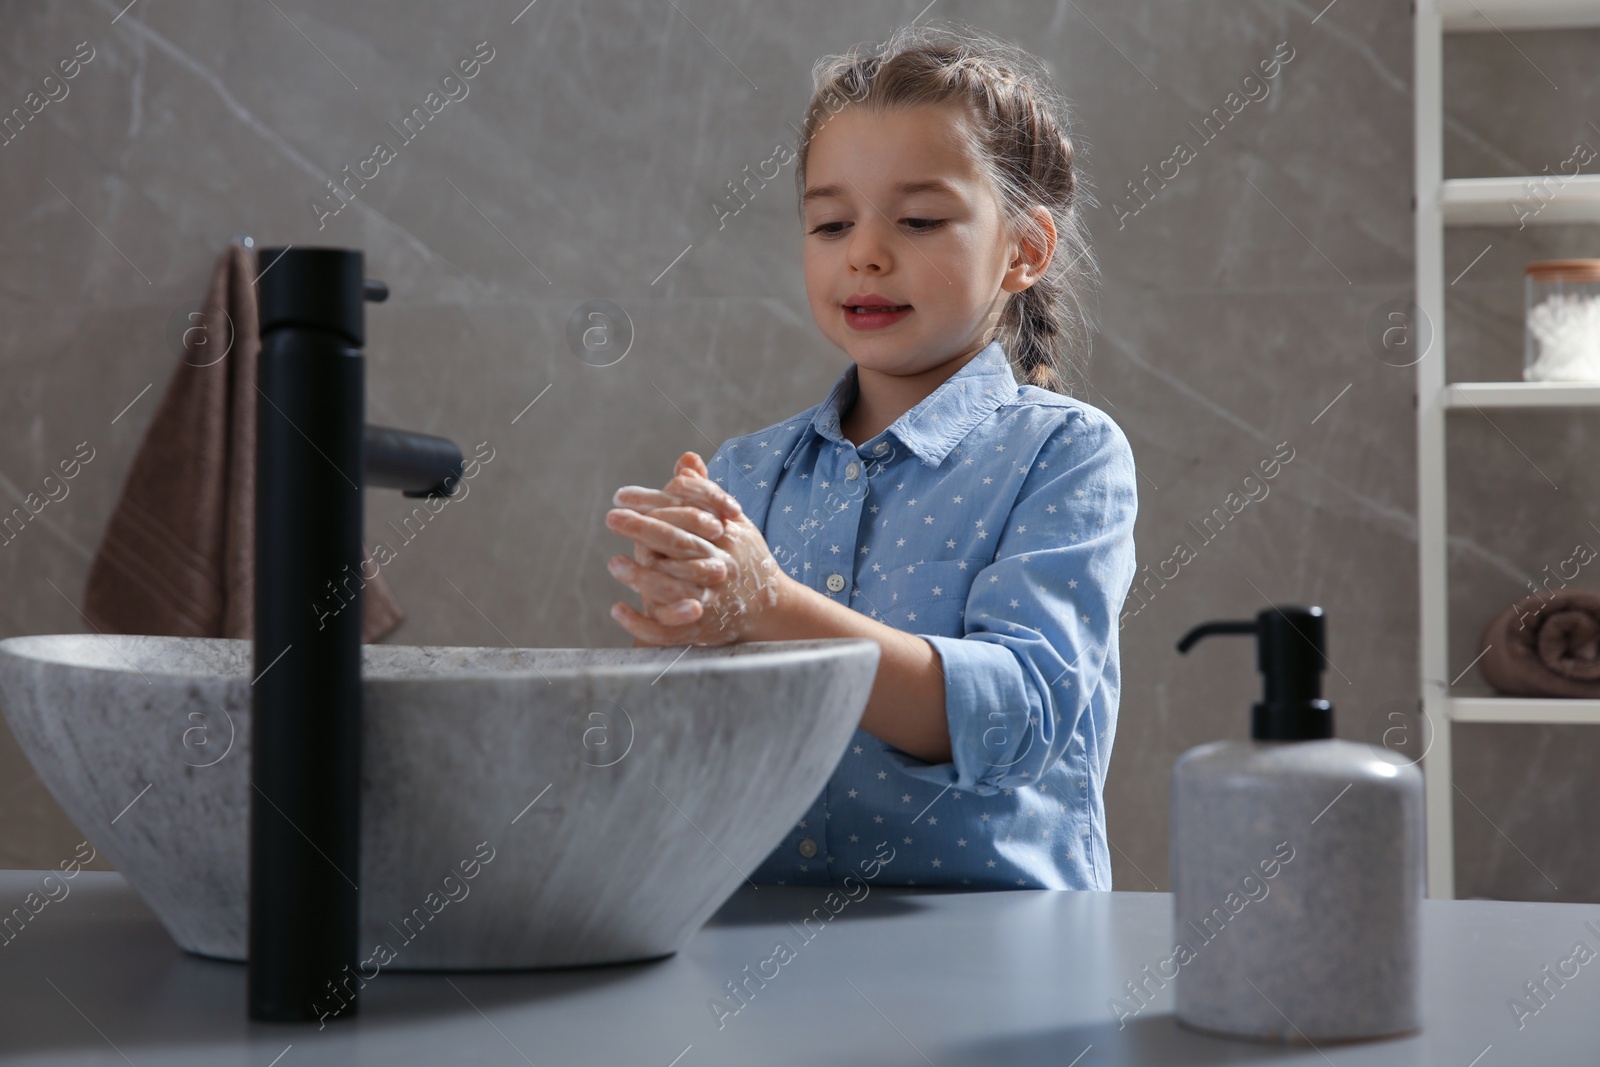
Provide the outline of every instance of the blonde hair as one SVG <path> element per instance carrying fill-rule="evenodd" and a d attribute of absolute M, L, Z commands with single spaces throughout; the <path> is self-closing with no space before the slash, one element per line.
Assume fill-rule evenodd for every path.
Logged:
<path fill-rule="evenodd" d="M 1072 372 L 1087 369 L 1091 325 L 1084 299 L 1098 277 L 1098 266 L 1088 243 L 1082 207 L 1097 205 L 1079 168 L 1075 168 L 1069 104 L 1054 86 L 1048 67 L 1021 48 L 960 22 L 941 21 L 900 27 L 880 45 L 858 44 L 843 54 L 822 57 L 812 68 L 814 90 L 798 140 L 796 174 L 797 198 L 804 195 L 808 151 L 817 132 L 842 107 L 861 107 L 877 113 L 920 105 L 953 103 L 962 106 L 971 121 L 962 124 L 970 156 L 989 180 L 1013 236 L 1044 244 L 1044 231 L 1029 209 L 1041 204 L 1051 212 L 1058 240 L 1050 264 L 1035 284 L 1008 299 L 993 339 L 1000 341 L 1025 382 L 1068 395 Z M 1081 364 L 1074 361 L 1074 351 L 1082 350 Z"/>

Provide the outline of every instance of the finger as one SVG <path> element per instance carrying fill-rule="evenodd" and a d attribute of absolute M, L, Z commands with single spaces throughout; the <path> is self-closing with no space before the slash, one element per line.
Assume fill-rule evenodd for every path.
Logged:
<path fill-rule="evenodd" d="M 686 502 L 724 518 L 736 518 L 745 513 L 738 501 L 704 475 L 696 474 L 693 469 L 679 469 L 677 476 L 668 485 L 694 486 L 693 490 L 675 494 L 662 490 L 652 490 L 641 485 L 625 485 L 610 496 L 614 506 L 629 507 L 643 514 L 667 507 L 683 506 Z M 696 478 L 696 482 L 688 482 L 688 478 Z"/>
<path fill-rule="evenodd" d="M 620 581 L 639 592 L 648 600 L 653 599 L 664 606 L 674 606 L 686 601 L 702 602 L 707 593 L 706 589 L 654 569 L 641 567 L 626 556 L 616 555 L 608 562 L 609 572 Z"/>
<path fill-rule="evenodd" d="M 613 504 L 619 507 L 628 507 L 645 512 L 655 509 L 691 503 L 726 518 L 737 518 L 743 514 L 742 507 L 737 500 L 710 480 L 708 472 L 702 462 L 697 466 L 690 465 L 680 466 L 673 480 L 664 491 L 636 485 L 623 486 L 614 493 Z"/>
<path fill-rule="evenodd" d="M 640 542 L 635 542 L 633 560 L 641 567 L 650 568 L 702 587 L 721 585 L 731 574 L 732 556 L 719 548 L 713 556 L 686 560 L 669 558 L 664 556 Z"/>
<path fill-rule="evenodd" d="M 641 542 L 634 541 L 634 560 L 642 566 L 655 566 L 667 558 Z"/>
<path fill-rule="evenodd" d="M 712 512 L 695 505 L 686 504 L 663 494 L 664 505 L 656 507 L 637 507 L 630 504 L 625 505 L 626 509 L 649 515 L 664 522 L 670 523 L 709 541 L 721 538 L 726 531 L 724 521 Z"/>
<path fill-rule="evenodd" d="M 679 459 L 675 473 L 680 474 L 691 471 L 697 473 L 700 477 L 710 480 L 709 471 L 704 461 L 698 454 L 691 451 L 685 453 Z"/>
<path fill-rule="evenodd" d="M 697 624 L 706 612 L 705 606 L 700 600 L 690 599 L 679 601 L 657 608 L 652 617 L 659 623 L 665 626 L 686 626 Z"/>
<path fill-rule="evenodd" d="M 727 580 L 732 572 L 734 563 L 733 556 L 721 547 L 713 546 L 712 556 L 687 559 L 678 559 L 666 556 L 641 541 L 635 541 L 633 545 L 633 557 L 635 562 L 642 566 L 657 569 L 688 582 L 707 587 L 718 585 Z"/>
<path fill-rule="evenodd" d="M 706 540 L 667 522 L 624 508 L 609 511 L 606 518 L 607 525 L 612 531 L 634 540 L 644 542 L 661 554 L 674 558 L 687 559 L 716 556 L 718 550 Z"/>
<path fill-rule="evenodd" d="M 647 513 L 652 517 L 679 527 L 708 541 L 712 541 L 721 538 L 725 532 L 725 526 L 723 520 L 711 512 L 699 506 L 676 504 L 670 507 L 655 509 Z"/>
<path fill-rule="evenodd" d="M 658 489 L 653 489 L 643 486 L 629 485 L 619 488 L 614 494 L 612 502 L 614 506 L 627 507 L 643 510 L 680 505 L 681 501 Z"/>
<path fill-rule="evenodd" d="M 613 575 L 640 593 L 642 604 L 637 611 L 646 618 L 652 618 L 664 625 L 685 625 L 698 620 L 709 612 L 710 585 L 723 582 L 728 564 L 726 554 L 718 550 L 719 559 L 678 560 L 656 554 L 656 562 L 647 567 L 623 555 L 614 556 L 607 564 Z"/>
<path fill-rule="evenodd" d="M 699 587 L 710 587 L 720 585 L 727 579 L 729 571 L 726 559 L 721 553 L 716 557 L 688 560 L 678 560 L 656 555 L 656 559 L 642 565 Z"/>
<path fill-rule="evenodd" d="M 629 605 L 620 602 L 612 606 L 611 614 L 614 619 L 636 637 L 654 645 L 691 644 L 691 635 L 684 627 L 667 626 L 641 614 Z"/>
<path fill-rule="evenodd" d="M 737 499 L 708 478 L 696 472 L 680 472 L 664 488 L 664 493 L 678 498 L 680 502 L 692 503 L 728 518 L 736 518 L 743 515 L 743 510 Z"/>
<path fill-rule="evenodd" d="M 704 606 L 697 601 L 687 600 L 668 603 L 646 601 L 643 606 L 644 610 L 640 611 L 641 616 L 667 627 L 681 627 L 695 625 L 700 621 L 700 616 L 705 614 Z M 677 643 L 686 643 L 680 639 Z"/>

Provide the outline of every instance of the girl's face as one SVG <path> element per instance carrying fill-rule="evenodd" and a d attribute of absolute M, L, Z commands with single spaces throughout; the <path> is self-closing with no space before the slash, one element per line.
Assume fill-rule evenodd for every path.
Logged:
<path fill-rule="evenodd" d="M 957 124 L 967 120 L 956 105 L 920 105 L 879 115 L 851 106 L 828 119 L 811 142 L 807 165 L 803 254 L 807 292 L 812 313 L 825 335 L 858 365 L 894 375 L 917 374 L 978 350 L 988 341 L 1009 295 L 1031 285 L 1044 264 L 1030 263 L 1007 233 L 996 197 L 957 137 Z M 871 296 L 911 308 L 890 324 L 869 330 L 847 306 L 853 299 Z"/>

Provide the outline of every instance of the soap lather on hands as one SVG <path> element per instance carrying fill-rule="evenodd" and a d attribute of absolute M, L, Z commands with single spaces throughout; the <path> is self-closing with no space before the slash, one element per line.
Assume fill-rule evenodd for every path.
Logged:
<path fill-rule="evenodd" d="M 625 485 L 615 493 L 606 521 L 608 529 L 634 540 L 634 558 L 618 555 L 611 558 L 608 568 L 617 579 L 641 594 L 643 612 L 621 602 L 613 607 L 612 616 L 635 636 L 635 647 L 682 644 L 723 645 L 749 638 L 763 612 L 776 606 L 783 575 L 760 530 L 743 512 L 737 500 L 710 480 L 708 468 L 698 453 L 688 452 L 679 458 L 675 476 L 660 490 Z"/>

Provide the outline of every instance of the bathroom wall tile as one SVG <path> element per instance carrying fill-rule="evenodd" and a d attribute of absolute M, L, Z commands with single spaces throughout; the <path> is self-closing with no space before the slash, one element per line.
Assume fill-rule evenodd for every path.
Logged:
<path fill-rule="evenodd" d="M 1168 887 L 1165 827 L 1171 762 L 1191 746 L 1222 738 L 1248 738 L 1250 707 L 1262 690 L 1251 641 L 1213 641 L 1179 655 L 1174 644 L 1191 627 L 1213 619 L 1246 619 L 1274 603 L 1319 604 L 1328 615 L 1330 669 L 1323 679 L 1341 737 L 1366 741 L 1379 708 L 1416 692 L 1416 591 L 1415 469 L 1412 457 L 1411 373 L 1378 362 L 1362 340 L 1363 322 L 1385 292 L 1342 288 L 1292 294 L 1117 291 L 1096 347 L 1094 380 L 1128 434 L 1141 469 L 1137 577 L 1121 631 L 1124 696 L 1107 793 L 1120 888 Z M 1202 524 L 1232 491 L 1251 501 L 1224 523 Z M 1268 481 L 1258 467 L 1286 442 L 1294 453 Z"/>
<path fill-rule="evenodd" d="M 485 441 L 494 452 L 465 498 L 440 510 L 421 534 L 404 539 L 418 524 L 399 530 L 415 503 L 396 494 L 368 494 L 366 525 L 369 541 L 384 535 L 397 557 L 384 572 L 411 615 L 391 639 L 400 642 L 539 645 L 557 637 L 563 645 L 631 645 L 633 639 L 604 612 L 613 600 L 637 598 L 605 571 L 605 559 L 632 546 L 603 525 L 615 488 L 629 483 L 658 487 L 671 477 L 675 457 L 692 449 L 708 460 L 724 440 L 776 422 L 819 401 L 847 364 L 843 355 L 817 340 L 807 310 L 797 303 L 702 300 L 624 302 L 636 332 L 627 356 L 607 367 L 590 366 L 567 350 L 562 336 L 572 303 L 540 300 L 525 308 L 483 307 L 455 312 L 433 306 L 374 310 L 369 353 L 394 353 L 384 386 L 373 363 L 374 422 L 380 408 L 391 423 L 445 434 L 471 452 Z M 477 353 L 483 371 L 466 384 L 427 367 L 435 352 L 452 347 Z M 519 339 L 545 338 L 532 350 Z"/>
<path fill-rule="evenodd" d="M 1560 165 L 1580 140 L 1600 150 L 1600 134 L 1594 116 L 1600 113 L 1600 87 L 1592 76 L 1595 52 L 1600 45 L 1600 29 L 1564 30 L 1510 34 L 1478 33 L 1450 35 L 1444 52 L 1447 128 L 1443 165 L 1446 178 L 1562 174 Z M 1581 168 L 1586 173 L 1595 173 L 1600 160 Z"/>

